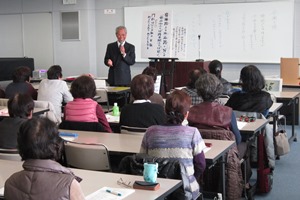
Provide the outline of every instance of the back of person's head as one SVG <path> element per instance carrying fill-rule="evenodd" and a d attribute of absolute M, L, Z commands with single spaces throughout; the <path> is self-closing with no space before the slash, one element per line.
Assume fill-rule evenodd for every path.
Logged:
<path fill-rule="evenodd" d="M 22 124 L 19 130 L 17 140 L 19 153 L 22 159 L 22 160 L 33 159 L 50 159 L 58 161 L 61 157 L 62 149 L 62 140 L 59 136 L 59 133 L 56 124 L 47 118 L 39 118 L 35 117 L 28 120 Z"/>
<path fill-rule="evenodd" d="M 89 76 L 85 75 L 82 75 L 77 78 L 72 82 L 70 91 L 74 99 L 75 98 L 84 98 L 82 99 L 89 98 L 93 98 L 96 94 L 96 87 L 94 79 Z"/>
<path fill-rule="evenodd" d="M 154 91 L 154 81 L 152 77 L 148 75 L 142 74 L 138 74 L 140 75 L 137 75 L 132 79 L 130 87 L 131 89 L 131 93 L 135 100 L 148 99 L 153 95 Z"/>
<path fill-rule="evenodd" d="M 221 77 L 222 67 L 223 69 L 222 64 L 219 60 L 214 60 L 210 62 L 208 67 L 210 72 L 211 73 L 215 75 L 220 79 Z"/>
<path fill-rule="evenodd" d="M 62 69 L 60 65 L 54 65 L 50 67 L 47 71 L 47 75 L 48 79 L 58 79 L 62 78 L 63 74 L 62 76 Z"/>
<path fill-rule="evenodd" d="M 206 74 L 204 74 L 201 76 L 199 78 L 196 82 L 196 87 L 198 95 L 200 95 L 203 99 L 203 101 L 213 101 L 217 99 L 222 93 L 223 89 L 223 86 L 221 82 L 215 75 L 208 73 Z"/>
<path fill-rule="evenodd" d="M 9 116 L 13 118 L 16 117 L 24 118 L 28 118 L 32 116 L 32 112 L 34 108 L 34 102 L 31 96 L 27 94 L 20 94 L 18 93 L 16 94 L 8 100 L 8 108 Z"/>
<path fill-rule="evenodd" d="M 195 69 L 189 72 L 189 81 L 187 85 L 189 88 L 193 89 L 195 88 L 195 84 L 198 78 L 203 74 L 207 73 L 204 69 L 200 67 L 200 68 Z"/>
<path fill-rule="evenodd" d="M 143 70 L 142 74 L 144 74 L 148 75 L 152 77 L 154 81 L 155 82 L 157 78 L 157 73 L 158 73 L 156 68 L 154 67 L 149 66 L 147 67 Z"/>
<path fill-rule="evenodd" d="M 180 90 L 175 90 L 169 95 L 168 96 L 166 100 L 165 109 L 167 116 L 167 122 L 171 124 L 181 124 L 183 121 L 191 105 L 191 100 L 188 94 Z"/>
<path fill-rule="evenodd" d="M 243 91 L 248 92 L 254 92 L 262 90 L 265 86 L 265 81 L 264 77 L 256 66 L 252 65 L 247 65 L 249 66 L 245 66 L 241 71 L 240 76 L 240 82 L 242 83 L 242 87 Z"/>
<path fill-rule="evenodd" d="M 17 68 L 16 69 L 13 73 L 12 78 L 14 83 L 25 82 L 30 80 L 31 74 L 32 73 L 30 68 L 26 66 L 22 66 Z"/>

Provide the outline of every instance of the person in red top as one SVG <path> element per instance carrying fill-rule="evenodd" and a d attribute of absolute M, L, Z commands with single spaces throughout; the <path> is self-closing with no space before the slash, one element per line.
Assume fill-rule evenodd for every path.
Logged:
<path fill-rule="evenodd" d="M 111 127 L 110 127 L 102 108 L 97 102 L 92 99 L 96 94 L 96 86 L 94 81 L 91 77 L 86 75 L 82 75 L 74 80 L 72 83 L 70 91 L 74 99 L 74 100 L 67 103 L 64 110 L 64 116 L 65 120 L 69 121 L 86 122 L 99 122 L 104 128 L 107 132 L 112 132 Z"/>

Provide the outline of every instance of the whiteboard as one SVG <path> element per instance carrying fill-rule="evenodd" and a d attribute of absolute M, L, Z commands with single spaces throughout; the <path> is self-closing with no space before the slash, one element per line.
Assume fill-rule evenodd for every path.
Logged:
<path fill-rule="evenodd" d="M 280 57 L 293 57 L 293 49 L 294 1 L 280 1 L 276 2 L 241 3 L 219 4 L 181 5 L 165 5 L 141 7 L 124 7 L 124 13 L 125 25 L 128 31 L 127 41 L 134 44 L 136 48 L 136 61 L 149 61 L 141 56 L 143 18 L 143 12 L 172 10 L 173 14 L 172 23 L 173 26 L 185 26 L 187 30 L 187 49 L 186 58 L 181 58 L 182 61 L 189 61 L 199 59 L 209 60 L 218 59 L 223 62 L 252 63 L 280 63 Z"/>

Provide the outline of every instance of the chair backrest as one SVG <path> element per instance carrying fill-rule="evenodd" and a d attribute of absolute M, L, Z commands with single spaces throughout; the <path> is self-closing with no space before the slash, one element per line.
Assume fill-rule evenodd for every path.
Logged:
<path fill-rule="evenodd" d="M 147 129 L 148 128 L 134 127 L 126 126 L 122 125 L 120 128 L 121 132 L 121 134 L 125 134 L 140 135 L 144 135 Z"/>
<path fill-rule="evenodd" d="M 143 164 L 149 162 L 153 163 L 154 162 L 158 163 L 158 177 L 161 178 L 175 179 L 182 180 L 183 186 L 174 191 L 169 197 L 173 200 L 186 199 L 192 199 L 192 193 L 190 190 L 191 187 L 189 182 L 188 173 L 186 167 L 179 161 L 175 159 L 169 158 L 159 158 L 144 154 L 139 153 L 139 154 L 132 155 L 126 156 L 120 161 L 118 173 L 128 174 L 135 175 L 143 175 L 143 171 L 144 169 Z"/>
<path fill-rule="evenodd" d="M 104 128 L 101 123 L 97 122 L 86 122 L 68 121 L 64 120 L 59 124 L 59 128 L 62 129 L 76 130 L 87 131 L 107 132 Z"/>
<path fill-rule="evenodd" d="M 21 161 L 21 155 L 20 157 L 19 153 L 17 149 L 4 149 L 0 148 L 0 159 L 6 160 Z"/>
<path fill-rule="evenodd" d="M 203 139 L 209 139 L 224 140 L 228 140 L 235 141 L 235 137 L 232 131 L 224 129 L 198 129 Z"/>
<path fill-rule="evenodd" d="M 87 144 L 69 143 L 69 142 L 65 144 L 65 150 L 66 162 L 69 167 L 73 167 L 83 169 L 90 170 L 109 171 L 111 170 L 110 166 L 109 155 L 108 150 L 105 145 L 101 144 Z"/>
<path fill-rule="evenodd" d="M 50 101 L 36 101 L 38 100 L 34 101 L 34 106 L 37 108 L 45 108 L 49 109 L 49 111 L 44 113 L 44 114 L 41 115 L 43 116 L 49 118 L 49 119 L 57 124 L 59 124 L 61 122 L 61 118 L 56 115 L 56 112 L 53 105 Z"/>
<path fill-rule="evenodd" d="M 218 99 L 218 101 L 221 103 L 219 104 L 225 105 L 229 99 L 230 97 L 227 95 L 220 95 Z"/>

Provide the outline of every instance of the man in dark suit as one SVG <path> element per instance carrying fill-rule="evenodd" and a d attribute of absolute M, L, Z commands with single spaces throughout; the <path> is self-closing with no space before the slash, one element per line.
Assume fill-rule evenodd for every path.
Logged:
<path fill-rule="evenodd" d="M 107 46 L 106 54 L 104 60 L 105 65 L 109 67 L 108 79 L 108 83 L 112 86 L 129 86 L 131 81 L 131 74 L 130 65 L 133 65 L 135 62 L 135 46 L 125 41 L 127 35 L 127 31 L 126 27 L 122 26 L 120 26 L 116 28 L 116 33 L 117 41 L 109 44 Z"/>

